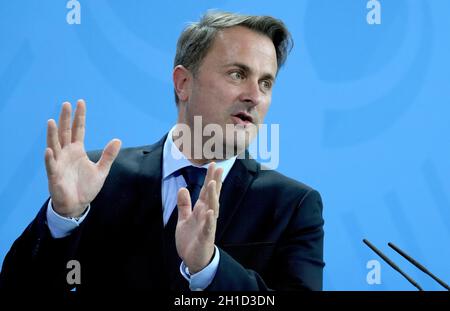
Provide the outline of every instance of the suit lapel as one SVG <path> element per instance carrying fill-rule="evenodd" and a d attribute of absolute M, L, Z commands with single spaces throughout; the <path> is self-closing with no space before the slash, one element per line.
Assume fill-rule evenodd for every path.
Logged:
<path fill-rule="evenodd" d="M 219 210 L 219 215 L 216 232 L 216 244 L 221 241 L 226 230 L 230 224 L 232 219 L 254 178 L 257 171 L 257 162 L 249 159 L 248 153 L 246 151 L 245 159 L 237 159 L 225 180 L 223 184 L 219 200 L 220 207 Z"/>
<path fill-rule="evenodd" d="M 165 135 L 160 141 L 151 146 L 144 148 L 143 152 L 138 185 L 141 198 L 141 211 L 149 210 L 151 207 L 151 213 L 153 217 L 158 217 L 160 226 L 157 230 L 161 230 L 163 226 L 162 213 L 161 183 L 162 177 L 162 155 L 164 142 L 167 135 Z"/>
<path fill-rule="evenodd" d="M 173 231 L 169 232 L 164 228 L 162 208 L 161 186 L 162 180 L 163 150 L 164 143 L 167 136 L 166 134 L 159 142 L 149 148 L 151 150 L 144 150 L 141 172 L 140 191 L 142 199 L 141 202 L 141 210 L 146 210 L 150 212 L 150 222 L 155 225 L 149 228 L 148 232 L 150 240 L 160 244 L 152 249 L 156 250 L 153 255 L 161 258 L 162 262 L 158 271 L 162 274 L 162 283 L 166 283 L 164 287 L 174 290 L 188 290 L 188 284 L 179 271 L 180 260 L 176 250 Z M 169 228 L 169 230 L 174 230 L 174 228 Z"/>

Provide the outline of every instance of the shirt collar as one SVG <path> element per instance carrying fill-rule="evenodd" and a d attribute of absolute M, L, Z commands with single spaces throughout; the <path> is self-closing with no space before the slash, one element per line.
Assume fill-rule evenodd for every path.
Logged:
<path fill-rule="evenodd" d="M 163 179 L 165 179 L 175 172 L 182 168 L 189 166 L 208 168 L 210 163 L 200 166 L 196 165 L 189 161 L 186 157 L 176 146 L 173 141 L 172 134 L 175 128 L 174 125 L 169 132 L 165 141 L 163 149 Z M 219 167 L 223 169 L 222 180 L 223 182 L 230 171 L 237 157 L 238 156 L 233 157 L 225 160 L 220 161 L 216 161 L 216 167 L 219 168 Z"/>

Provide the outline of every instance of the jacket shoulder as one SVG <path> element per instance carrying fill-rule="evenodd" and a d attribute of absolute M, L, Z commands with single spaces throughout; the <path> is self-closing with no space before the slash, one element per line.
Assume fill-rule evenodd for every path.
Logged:
<path fill-rule="evenodd" d="M 156 144 L 133 147 L 122 148 L 113 163 L 111 170 L 114 171 L 120 170 L 120 168 L 126 168 L 127 171 L 138 172 L 140 168 L 140 162 L 142 159 L 143 155 L 152 151 L 159 146 L 157 142 Z M 89 159 L 94 162 L 97 162 L 100 158 L 102 154 L 103 150 L 93 150 L 87 152 Z"/>
<path fill-rule="evenodd" d="M 294 201 L 303 200 L 306 196 L 311 195 L 315 195 L 321 197 L 318 191 L 312 187 L 302 182 L 298 181 L 283 174 L 277 171 L 273 170 L 269 170 L 265 169 L 258 165 L 258 170 L 257 177 L 254 182 L 253 187 L 254 189 L 263 191 L 269 189 L 273 196 L 289 201 Z"/>

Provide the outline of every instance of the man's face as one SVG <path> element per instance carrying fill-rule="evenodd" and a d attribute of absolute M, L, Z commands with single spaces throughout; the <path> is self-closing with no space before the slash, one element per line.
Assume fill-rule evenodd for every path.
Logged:
<path fill-rule="evenodd" d="M 219 31 L 209 51 L 203 60 L 197 72 L 193 78 L 184 113 L 186 123 L 193 128 L 194 116 L 202 116 L 203 127 L 209 124 L 218 124 L 225 134 L 226 124 L 232 124 L 235 131 L 245 133 L 250 138 L 238 141 L 229 135 L 224 135 L 223 147 L 233 148 L 237 154 L 244 150 L 256 135 L 257 125 L 262 123 L 270 105 L 272 92 L 272 88 L 277 71 L 276 51 L 271 39 L 266 36 L 241 26 L 238 26 Z"/>

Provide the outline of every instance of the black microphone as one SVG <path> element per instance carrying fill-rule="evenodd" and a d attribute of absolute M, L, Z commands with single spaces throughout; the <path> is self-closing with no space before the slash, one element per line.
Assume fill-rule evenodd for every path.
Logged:
<path fill-rule="evenodd" d="M 438 283 L 445 288 L 450 291 L 450 287 L 443 281 L 433 274 L 427 269 L 403 251 L 393 244 L 394 243 L 389 242 L 388 245 L 397 252 L 419 269 L 428 275 L 432 278 Z"/>
<path fill-rule="evenodd" d="M 420 291 L 424 291 L 423 290 L 420 285 L 404 272 L 392 261 L 385 255 L 367 240 L 368 239 L 363 239 L 363 242 L 370 248 L 387 263 L 395 270 L 397 271 L 404 277 L 414 286 Z"/>

